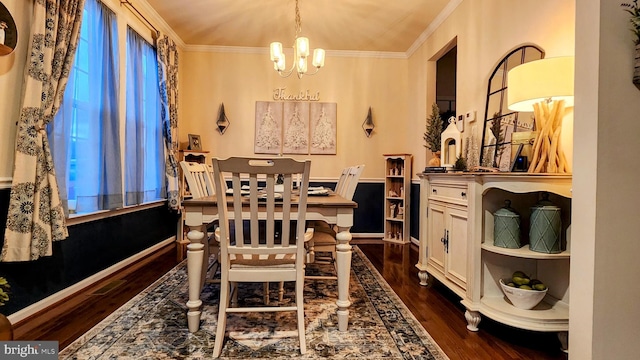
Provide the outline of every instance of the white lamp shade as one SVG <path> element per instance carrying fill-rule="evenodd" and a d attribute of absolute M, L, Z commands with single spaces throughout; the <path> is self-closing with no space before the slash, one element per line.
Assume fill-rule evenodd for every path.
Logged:
<path fill-rule="evenodd" d="M 569 56 L 567 57 L 560 57 L 543 59 L 529 62 L 515 67 L 508 72 L 508 81 L 507 96 L 508 108 L 513 111 L 527 111 L 529 112 L 533 110 L 533 104 L 549 99 L 554 100 L 565 100 L 565 107 L 573 106 L 574 82 L 574 57 Z"/>
<path fill-rule="evenodd" d="M 316 48 L 314 51 L 313 56 L 313 61 L 312 63 L 314 67 L 319 68 L 323 67 L 324 66 L 325 54 L 325 50 L 324 50 L 320 48 Z"/>
<path fill-rule="evenodd" d="M 271 61 L 277 62 L 283 54 L 282 45 L 282 43 L 278 42 L 272 42 L 270 45 L 270 51 Z"/>
<path fill-rule="evenodd" d="M 308 38 L 304 37 L 300 37 L 296 38 L 296 44 L 297 56 L 300 57 L 307 57 L 309 54 L 309 42 Z"/>
<path fill-rule="evenodd" d="M 304 57 L 299 57 L 297 60 L 297 70 L 299 74 L 305 74 L 307 71 L 307 59 Z"/>
<path fill-rule="evenodd" d="M 283 71 L 285 68 L 285 55 L 283 52 L 280 56 L 280 57 L 277 62 L 274 62 L 274 66 L 275 70 L 279 71 Z"/>

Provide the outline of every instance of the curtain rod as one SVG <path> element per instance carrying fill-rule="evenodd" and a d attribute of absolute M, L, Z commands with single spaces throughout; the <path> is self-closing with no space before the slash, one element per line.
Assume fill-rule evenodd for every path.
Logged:
<path fill-rule="evenodd" d="M 146 23 L 148 25 L 156 32 L 156 35 L 159 35 L 160 32 L 140 11 L 136 9 L 134 5 L 128 0 L 120 0 L 120 5 L 126 4 L 124 5 L 126 5 L 136 13 L 139 18 L 143 19 Z"/>

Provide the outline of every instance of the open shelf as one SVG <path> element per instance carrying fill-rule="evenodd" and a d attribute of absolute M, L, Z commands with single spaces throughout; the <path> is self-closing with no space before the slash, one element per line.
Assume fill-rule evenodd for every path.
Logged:
<path fill-rule="evenodd" d="M 534 259 L 566 259 L 570 258 L 570 252 L 566 250 L 556 254 L 552 254 L 537 252 L 533 251 L 529 249 L 529 245 L 525 245 L 520 248 L 516 249 L 505 248 L 494 246 L 493 244 L 483 243 L 481 247 L 482 249 L 493 253 L 515 257 Z"/>

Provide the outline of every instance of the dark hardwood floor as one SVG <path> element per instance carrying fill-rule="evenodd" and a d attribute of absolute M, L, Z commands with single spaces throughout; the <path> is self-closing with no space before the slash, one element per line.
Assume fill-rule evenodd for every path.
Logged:
<path fill-rule="evenodd" d="M 537 333 L 511 328 L 484 318 L 480 324 L 480 332 L 467 331 L 463 308 L 459 303 L 459 298 L 438 282 L 427 287 L 419 286 L 416 267 L 417 259 L 417 246 L 387 244 L 357 244 L 407 306 L 447 355 L 452 359 L 567 359 L 566 355 L 560 350 L 559 342 L 554 333 Z M 175 247 L 169 246 L 150 257 L 66 299 L 55 306 L 14 325 L 14 340 L 57 340 L 61 350 L 153 282 L 177 264 Z"/>

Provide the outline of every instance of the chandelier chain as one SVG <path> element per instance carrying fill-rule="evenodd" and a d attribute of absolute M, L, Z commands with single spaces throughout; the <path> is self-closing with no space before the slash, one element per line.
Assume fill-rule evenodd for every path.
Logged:
<path fill-rule="evenodd" d="M 295 5 L 295 22 L 296 38 L 297 38 L 301 31 L 301 18 L 298 4 L 298 0 L 296 0 Z"/>

